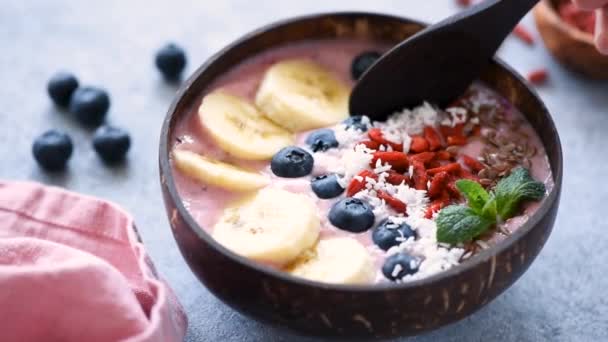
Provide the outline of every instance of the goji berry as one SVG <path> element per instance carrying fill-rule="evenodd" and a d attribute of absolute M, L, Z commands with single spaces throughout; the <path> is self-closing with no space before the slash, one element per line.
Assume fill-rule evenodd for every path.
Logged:
<path fill-rule="evenodd" d="M 387 146 L 391 146 L 391 148 L 395 151 L 403 151 L 403 145 L 400 143 L 395 142 L 387 140 L 383 135 L 382 131 L 378 128 L 373 128 L 368 131 L 368 135 L 371 140 L 379 143 L 380 144 Z"/>
<path fill-rule="evenodd" d="M 385 179 L 387 183 L 394 185 L 399 185 L 403 183 L 408 184 L 410 183 L 410 177 L 396 172 L 392 170 L 388 172 L 388 176 Z"/>
<path fill-rule="evenodd" d="M 548 77 L 548 71 L 545 69 L 538 69 L 532 71 L 528 73 L 527 78 L 529 82 L 535 85 L 539 85 L 544 83 L 547 81 Z"/>
<path fill-rule="evenodd" d="M 427 141 L 429 145 L 429 150 L 432 151 L 438 150 L 442 145 L 441 139 L 439 135 L 433 127 L 427 126 L 424 128 L 424 136 Z"/>
<path fill-rule="evenodd" d="M 451 197 L 457 200 L 461 198 L 461 196 L 460 192 L 456 186 L 455 183 L 455 179 L 451 178 L 447 183 L 446 188 L 448 192 Z"/>
<path fill-rule="evenodd" d="M 368 134 L 369 138 L 373 141 L 375 141 L 381 144 L 384 142 L 383 134 L 379 128 L 372 128 L 368 130 Z"/>
<path fill-rule="evenodd" d="M 462 156 L 464 164 L 472 171 L 476 173 L 480 171 L 486 167 L 480 162 L 476 159 L 468 155 L 464 154 Z"/>
<path fill-rule="evenodd" d="M 529 45 L 534 45 L 534 38 L 532 34 L 522 25 L 520 24 L 515 27 L 513 31 L 513 34 Z"/>
<path fill-rule="evenodd" d="M 429 150 L 429 144 L 426 139 L 420 136 L 413 136 L 411 141 L 410 150 L 411 152 L 415 153 L 419 153 L 424 152 Z"/>
<path fill-rule="evenodd" d="M 446 161 L 451 159 L 452 157 L 452 155 L 448 152 L 444 150 L 442 151 L 440 151 L 436 152 L 435 156 L 437 160 L 441 160 Z"/>
<path fill-rule="evenodd" d="M 409 166 L 409 162 L 408 158 L 406 154 L 402 152 L 394 151 L 389 152 L 387 151 L 379 151 L 373 153 L 373 157 L 370 165 L 373 169 L 376 165 L 377 160 L 380 160 L 385 163 L 388 163 L 394 170 L 405 172 Z"/>
<path fill-rule="evenodd" d="M 373 179 L 377 180 L 378 176 L 371 171 L 367 170 L 363 170 L 358 174 L 362 179 L 360 180 L 356 178 L 353 178 L 347 187 L 347 196 L 350 197 L 354 195 L 365 188 L 366 184 L 367 184 L 366 177 L 369 177 Z"/>
<path fill-rule="evenodd" d="M 444 189 L 446 184 L 449 179 L 449 174 L 446 172 L 440 172 L 433 177 L 431 181 L 430 188 L 429 186 L 428 193 L 429 197 L 434 198 L 440 194 L 441 194 Z"/>
<path fill-rule="evenodd" d="M 413 161 L 412 163 L 413 169 L 413 173 L 412 177 L 414 184 L 415 189 L 420 190 L 427 190 L 427 185 L 428 177 L 423 163 L 419 161 Z"/>
<path fill-rule="evenodd" d="M 426 164 L 427 168 L 435 168 L 439 167 L 443 165 L 440 160 L 434 160 Z"/>
<path fill-rule="evenodd" d="M 467 142 L 467 138 L 463 136 L 459 136 L 453 135 L 455 136 L 448 136 L 447 139 L 447 144 L 450 146 L 455 146 L 453 145 L 461 146 L 466 144 Z"/>
<path fill-rule="evenodd" d="M 418 154 L 410 155 L 409 157 L 410 161 L 415 161 L 413 160 L 419 161 L 425 164 L 430 162 L 431 161 L 435 158 L 435 153 L 433 152 L 423 152 Z"/>
<path fill-rule="evenodd" d="M 454 173 L 458 172 L 462 169 L 460 164 L 455 162 L 456 163 L 452 163 L 448 164 L 435 168 L 434 168 L 427 170 L 428 175 L 433 175 L 437 174 L 441 172 Z"/>
<path fill-rule="evenodd" d="M 368 148 L 374 150 L 378 150 L 380 143 L 379 143 L 375 141 L 368 140 L 358 143 L 364 145 Z"/>
<path fill-rule="evenodd" d="M 425 214 L 426 219 L 431 219 L 434 213 L 436 213 L 449 204 L 450 200 L 449 194 L 445 191 L 443 191 L 439 197 L 430 203 Z"/>
<path fill-rule="evenodd" d="M 448 126 L 440 126 L 439 128 L 441 132 L 444 137 L 453 136 L 463 136 L 464 128 L 464 124 L 462 123 L 458 123 L 460 124 L 456 124 L 454 127 Z"/>
<path fill-rule="evenodd" d="M 392 208 L 399 213 L 401 213 L 405 214 L 407 208 L 406 204 L 399 200 L 391 196 L 385 192 L 381 190 L 377 190 L 377 197 L 383 200 Z"/>

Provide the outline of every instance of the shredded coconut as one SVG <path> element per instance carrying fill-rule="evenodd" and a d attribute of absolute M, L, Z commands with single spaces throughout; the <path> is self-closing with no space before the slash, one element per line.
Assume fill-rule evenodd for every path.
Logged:
<path fill-rule="evenodd" d="M 405 109 L 390 116 L 384 125 L 383 130 L 385 137 L 387 133 L 390 137 L 400 136 L 400 141 L 404 141 L 406 135 L 421 134 L 425 125 L 435 125 L 437 120 L 438 112 L 433 106 L 425 102 L 422 106 L 417 107 L 412 110 Z M 409 151 L 409 143 L 407 149 Z"/>
<path fill-rule="evenodd" d="M 369 169 L 369 165 L 373 157 L 372 151 L 363 145 L 359 144 L 354 147 L 354 149 L 346 149 L 340 159 L 339 165 L 334 172 L 342 175 L 342 181 L 347 184 L 362 170 Z"/>
<path fill-rule="evenodd" d="M 467 121 L 467 111 L 465 108 L 459 107 L 451 107 L 445 110 L 451 115 L 451 126 L 453 127 L 457 125 L 457 124 L 464 123 Z"/>
<path fill-rule="evenodd" d="M 407 208 L 407 214 L 411 217 L 424 217 L 428 203 L 429 199 L 426 195 L 426 191 L 412 188 L 405 184 L 401 184 L 395 187 L 394 185 L 395 190 L 392 194 L 395 198 L 401 201 L 406 204 Z"/>
<path fill-rule="evenodd" d="M 392 272 L 392 277 L 396 278 L 399 273 L 403 270 L 402 266 L 400 264 L 396 264 Z"/>
<path fill-rule="evenodd" d="M 469 100 L 471 104 L 471 109 L 474 113 L 479 114 L 481 107 L 486 106 L 495 108 L 495 107 L 499 106 L 499 102 L 497 98 L 490 93 L 482 91 L 475 91 Z M 473 89 L 478 88 L 474 84 Z"/>

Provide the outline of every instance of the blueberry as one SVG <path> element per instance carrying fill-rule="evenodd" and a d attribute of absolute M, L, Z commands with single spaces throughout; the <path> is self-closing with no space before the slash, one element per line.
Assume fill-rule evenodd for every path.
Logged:
<path fill-rule="evenodd" d="M 399 245 L 401 241 L 398 241 L 397 238 L 402 238 L 407 239 L 411 237 L 416 237 L 416 234 L 411 228 L 408 224 L 404 223 L 398 224 L 394 223 L 388 219 L 385 219 L 375 228 L 372 234 L 372 239 L 375 244 L 383 250 L 387 250 L 394 246 Z"/>
<path fill-rule="evenodd" d="M 351 116 L 342 122 L 345 124 L 347 129 L 351 128 L 355 130 L 359 130 L 363 132 L 367 131 L 369 127 L 369 119 L 366 117 L 359 115 L 353 115 L 355 116 Z"/>
<path fill-rule="evenodd" d="M 328 216 L 331 223 L 338 228 L 355 233 L 359 233 L 367 231 L 374 224 L 375 216 L 370 205 L 365 201 L 355 198 L 345 198 L 335 203 L 331 208 Z"/>
<path fill-rule="evenodd" d="M 369 51 L 361 54 L 355 57 L 352 63 L 351 68 L 351 74 L 354 80 L 358 80 L 363 74 L 368 69 L 381 57 L 381 53 L 374 51 Z"/>
<path fill-rule="evenodd" d="M 339 143 L 336 139 L 334 131 L 330 129 L 320 129 L 309 134 L 306 140 L 306 144 L 308 144 L 313 152 L 326 151 L 332 148 L 338 147 Z"/>
<path fill-rule="evenodd" d="M 129 148 L 131 143 L 129 134 L 124 130 L 120 128 L 105 125 L 98 128 L 93 135 L 93 147 L 100 157 L 107 163 L 115 163 L 123 160 Z"/>
<path fill-rule="evenodd" d="M 35 139 L 32 150 L 34 157 L 40 166 L 45 169 L 51 171 L 55 171 L 63 169 L 71 156 L 73 151 L 73 144 L 71 138 L 65 133 L 54 130 L 50 130 Z"/>
<path fill-rule="evenodd" d="M 299 147 L 290 146 L 282 149 L 274 155 L 271 161 L 271 169 L 274 174 L 280 177 L 291 178 L 303 177 L 311 173 L 314 165 L 314 160 L 311 154 Z"/>
<path fill-rule="evenodd" d="M 76 90 L 72 96 L 69 107 L 70 112 L 74 113 L 78 121 L 84 125 L 94 127 L 99 126 L 104 120 L 110 105 L 110 99 L 108 94 L 104 89 L 93 87 L 81 87 Z"/>
<path fill-rule="evenodd" d="M 175 80 L 179 78 L 186 64 L 186 56 L 184 50 L 171 42 L 160 49 L 157 53 L 155 59 L 155 63 L 157 67 L 166 80 Z"/>
<path fill-rule="evenodd" d="M 334 174 L 324 175 L 318 176 L 313 178 L 311 182 L 311 187 L 313 191 L 319 198 L 324 199 L 328 199 L 336 197 L 343 193 L 344 189 L 338 182 L 338 176 Z"/>
<path fill-rule="evenodd" d="M 382 272 L 387 279 L 394 281 L 402 279 L 405 276 L 414 274 L 419 270 L 420 260 L 406 253 L 401 252 L 392 255 L 387 258 L 384 263 L 382 267 Z"/>
<path fill-rule="evenodd" d="M 73 93 L 77 89 L 79 84 L 77 78 L 73 74 L 65 72 L 58 72 L 52 76 L 47 85 L 47 90 L 49 95 L 52 100 L 57 106 L 64 107 L 68 106 Z"/>

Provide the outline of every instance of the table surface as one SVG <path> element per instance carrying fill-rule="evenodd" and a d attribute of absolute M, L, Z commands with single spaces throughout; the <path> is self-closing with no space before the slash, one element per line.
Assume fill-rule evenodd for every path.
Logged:
<path fill-rule="evenodd" d="M 237 313 L 212 296 L 191 274 L 173 240 L 164 211 L 158 179 L 157 155 L 160 126 L 176 88 L 163 82 L 153 66 L 153 56 L 157 48 L 168 41 L 175 41 L 187 49 L 189 60 L 187 72 L 191 72 L 213 53 L 242 34 L 274 20 L 301 14 L 335 10 L 366 10 L 401 15 L 433 22 L 459 10 L 452 0 L 405 1 L 313 0 L 295 2 L 279 1 L 175 1 L 159 4 L 142 1 L 3 0 L 0 12 L 0 41 L 3 45 L 0 55 L 0 178 L 33 180 L 112 200 L 133 213 L 145 244 L 158 269 L 177 293 L 189 316 L 188 341 L 311 341 L 253 321 Z M 608 251 L 605 238 L 608 222 L 602 217 L 608 207 L 606 147 L 608 127 L 608 83 L 590 81 L 564 69 L 551 58 L 541 43 L 529 48 L 517 39 L 509 38 L 500 52 L 502 57 L 522 73 L 541 66 L 550 69 L 550 83 L 537 89 L 553 114 L 564 147 L 565 171 L 561 207 L 553 234 L 537 260 L 523 277 L 500 297 L 472 316 L 448 327 L 413 338 L 407 341 L 608 341 Z M 84 84 L 101 85 L 110 91 L 112 102 L 108 122 L 130 129 L 134 143 L 125 166 L 106 168 L 97 158 L 90 145 L 91 132 L 79 126 L 65 113 L 57 111 L 46 96 L 46 80 L 58 69 L 72 70 Z M 57 175 L 43 173 L 32 159 L 30 150 L 33 138 L 49 128 L 59 128 L 70 132 L 75 142 L 75 149 L 68 172 Z M 525 24 L 532 29 L 532 18 L 525 18 Z"/>

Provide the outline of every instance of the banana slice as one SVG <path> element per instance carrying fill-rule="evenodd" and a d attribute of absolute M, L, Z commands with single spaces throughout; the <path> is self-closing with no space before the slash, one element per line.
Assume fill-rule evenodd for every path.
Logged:
<path fill-rule="evenodd" d="M 297 132 L 326 126 L 340 122 L 348 117 L 348 100 L 350 93 L 349 88 L 316 63 L 308 60 L 287 60 L 275 64 L 267 70 L 256 96 L 256 104 L 274 122 L 292 131 Z"/>
<path fill-rule="evenodd" d="M 180 150 L 173 150 L 173 159 L 177 168 L 186 175 L 205 183 L 217 186 L 234 191 L 252 191 L 263 187 L 269 184 L 269 178 L 257 172 L 244 169 L 203 156 L 190 151 Z"/>
<path fill-rule="evenodd" d="M 330 238 L 332 239 L 322 240 L 317 244 L 316 249 L 303 253 L 300 257 L 288 270 L 293 275 L 320 282 L 344 284 L 367 284 L 373 281 L 375 276 L 372 259 L 365 247 L 353 238 Z"/>
<path fill-rule="evenodd" d="M 265 160 L 269 159 L 282 148 L 293 144 L 295 138 L 293 134 L 269 120 L 257 109 L 252 105 L 240 98 L 220 91 L 216 91 L 205 96 L 198 111 L 199 119 L 217 145 L 225 151 L 239 158 L 251 160 Z"/>
<path fill-rule="evenodd" d="M 281 266 L 292 261 L 303 251 L 313 246 L 318 238 L 320 227 L 320 221 L 316 212 L 316 206 L 310 198 L 304 195 L 291 193 L 282 189 L 266 188 L 226 208 L 221 218 L 214 228 L 213 235 L 216 240 L 235 253 L 260 262 Z"/>

